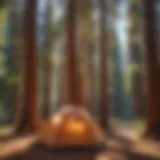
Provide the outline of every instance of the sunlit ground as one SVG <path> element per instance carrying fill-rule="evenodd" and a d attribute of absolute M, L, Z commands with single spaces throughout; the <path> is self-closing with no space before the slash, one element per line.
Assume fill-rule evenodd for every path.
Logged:
<path fill-rule="evenodd" d="M 127 128 L 132 128 L 132 129 L 140 132 L 144 131 L 146 122 L 144 119 L 134 119 L 130 121 L 125 121 L 118 119 L 114 118 L 110 118 L 112 119 L 110 120 L 113 126 L 115 125 L 116 126 L 123 126 Z"/>
<path fill-rule="evenodd" d="M 0 137 L 4 137 L 5 135 L 5 137 L 10 135 L 13 131 L 14 127 L 13 129 L 13 126 L 9 125 L 5 126 L 1 126 L 0 129 Z"/>
<path fill-rule="evenodd" d="M 108 159 L 113 160 L 117 159 L 122 160 L 129 160 L 132 155 L 126 154 L 126 152 L 131 151 L 133 154 L 141 156 L 146 156 L 146 158 L 151 157 L 152 160 L 152 156 L 156 158 L 160 158 L 159 145 L 159 143 L 155 141 L 146 139 L 142 139 L 141 134 L 144 130 L 145 126 L 145 122 L 144 120 L 136 119 L 132 121 L 121 121 L 118 119 L 112 119 L 111 123 L 113 128 L 115 129 L 113 134 L 111 135 L 106 135 L 106 140 L 107 146 L 110 148 L 103 154 L 99 155 L 97 159 L 95 160 L 106 160 Z M 7 155 L 12 154 L 7 150 L 13 150 L 13 153 L 17 151 L 14 146 L 16 145 L 19 151 L 23 148 L 27 148 L 28 145 L 33 141 L 34 137 L 34 136 L 31 137 L 27 136 L 26 137 L 15 138 L 15 139 L 5 143 L 2 142 L 0 146 L 4 150 L 2 155 Z M 11 133 L 12 128 L 11 126 L 8 126 L 4 127 L 0 127 L 0 136 L 4 136 L 5 134 L 9 134 L 10 131 Z M 3 143 L 7 147 L 2 147 Z"/>
<path fill-rule="evenodd" d="M 140 133 L 142 133 L 145 129 L 145 120 L 141 119 L 135 119 L 132 121 L 122 121 L 118 119 L 114 118 L 113 119 L 112 117 L 111 122 L 114 128 L 118 127 L 119 128 L 123 127 L 122 128 L 126 127 L 125 128 L 130 130 L 133 131 Z M 5 125 L 1 126 L 0 127 L 0 137 L 6 136 L 11 134 L 9 133 L 13 133 L 12 132 L 14 128 L 12 125 L 8 125 L 4 126 Z"/>

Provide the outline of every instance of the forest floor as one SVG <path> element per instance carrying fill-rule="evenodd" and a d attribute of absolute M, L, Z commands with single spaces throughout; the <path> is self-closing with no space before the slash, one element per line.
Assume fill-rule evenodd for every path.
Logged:
<path fill-rule="evenodd" d="M 147 139 L 143 139 L 140 135 L 140 131 L 133 128 L 133 126 L 126 123 L 120 124 L 120 123 L 114 125 L 114 132 L 111 134 L 106 136 L 107 150 L 107 151 L 97 156 L 97 160 L 160 160 L 160 142 L 155 141 Z M 26 137 L 22 137 L 10 140 L 0 142 L 0 157 L 5 156 L 11 155 L 17 152 L 21 152 L 24 151 L 24 148 L 28 148 L 33 142 L 34 144 L 34 138 L 33 136 L 30 136 Z"/>
<path fill-rule="evenodd" d="M 115 128 L 113 133 L 107 136 L 107 140 L 106 140 L 109 151 L 105 153 L 107 158 L 111 160 L 154 160 L 160 160 L 160 142 L 149 139 L 144 139 L 142 136 L 142 126 L 135 129 L 134 124 L 130 125 L 126 123 L 120 123 L 122 124 L 118 124 L 114 125 L 114 129 Z"/>

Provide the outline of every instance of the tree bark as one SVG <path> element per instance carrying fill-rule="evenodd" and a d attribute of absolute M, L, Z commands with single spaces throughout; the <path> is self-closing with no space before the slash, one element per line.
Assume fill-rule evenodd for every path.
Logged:
<path fill-rule="evenodd" d="M 65 89 L 65 103 L 70 104 L 81 104 L 81 86 L 77 83 L 80 81 L 77 81 L 77 69 L 76 58 L 77 60 L 76 53 L 76 35 L 75 31 L 76 25 L 75 27 L 76 21 L 76 17 L 75 13 L 76 5 L 76 1 L 74 0 L 68 0 L 68 10 L 67 8 L 68 13 L 67 18 L 68 16 L 66 28 L 67 32 L 67 47 L 66 64 L 66 81 L 68 82 L 64 84 L 66 84 Z"/>
<path fill-rule="evenodd" d="M 26 9 L 24 21 L 24 33 L 25 57 L 25 74 L 24 79 L 25 83 L 24 96 L 24 112 L 23 118 L 20 125 L 19 126 L 19 131 L 24 132 L 24 131 L 35 132 L 37 128 L 38 129 L 40 121 L 39 113 L 37 103 L 37 67 L 36 39 L 36 0 L 28 0 L 26 4 Z"/>
<path fill-rule="evenodd" d="M 145 32 L 146 52 L 146 66 L 148 85 L 148 100 L 149 106 L 148 110 L 147 129 L 147 134 L 152 136 L 156 136 L 160 137 L 160 97 L 160 83 L 159 70 L 157 44 L 156 30 L 155 32 L 156 26 L 154 10 L 155 0 L 144 0 L 144 4 L 145 24 Z"/>
<path fill-rule="evenodd" d="M 77 2 L 77 24 L 78 24 L 76 28 L 77 28 L 78 44 L 78 60 L 79 76 L 82 84 L 82 88 L 83 94 L 82 92 L 83 97 L 81 97 L 82 99 L 82 103 L 85 107 L 89 108 L 90 106 L 89 102 L 91 93 L 91 86 L 92 82 L 90 68 L 90 64 L 92 60 L 91 53 L 90 44 L 92 44 L 93 38 L 93 21 L 91 13 L 92 13 L 92 2 L 93 1 L 89 0 L 84 1 L 86 2 L 79 0 Z M 83 13 L 82 11 L 83 9 Z M 88 32 L 89 31 L 91 32 Z"/>
<path fill-rule="evenodd" d="M 107 82 L 107 52 L 106 48 L 107 43 L 106 38 L 107 33 L 106 32 L 106 4 L 105 0 L 100 0 L 100 22 L 101 26 L 100 41 L 100 122 L 103 129 L 107 129 L 108 127 L 108 118 L 109 120 L 108 113 L 108 101 Z"/>

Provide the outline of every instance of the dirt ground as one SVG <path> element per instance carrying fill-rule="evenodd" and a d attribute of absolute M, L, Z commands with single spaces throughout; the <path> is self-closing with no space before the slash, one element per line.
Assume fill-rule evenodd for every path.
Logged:
<path fill-rule="evenodd" d="M 106 140 L 107 148 L 105 152 L 101 153 L 97 156 L 96 160 L 160 160 L 160 142 L 155 141 L 146 139 L 142 139 L 137 132 L 133 131 L 133 129 L 129 127 L 125 126 L 117 127 L 116 128 L 112 134 L 108 135 L 106 135 Z M 21 160 L 21 159 L 13 155 L 19 154 L 17 155 L 22 154 L 26 152 L 35 141 L 35 137 L 33 136 L 23 136 L 25 137 L 20 137 L 12 139 L 5 141 L 1 141 L 0 144 L 0 159 L 9 160 Z"/>

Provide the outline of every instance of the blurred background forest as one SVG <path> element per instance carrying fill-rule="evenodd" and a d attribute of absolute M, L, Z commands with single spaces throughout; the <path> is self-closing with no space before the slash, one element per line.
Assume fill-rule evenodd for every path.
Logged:
<path fill-rule="evenodd" d="M 145 120 L 147 111 L 147 103 L 145 81 L 145 71 L 143 33 L 143 8 L 141 4 L 142 0 L 117 0 L 113 1 L 107 0 L 106 19 L 106 34 L 107 57 L 106 64 L 108 83 L 109 106 L 110 118 L 112 122 L 120 121 L 135 122 L 141 123 Z M 48 108 L 52 115 L 63 102 L 65 83 L 65 63 L 64 59 L 65 55 L 65 36 L 66 32 L 64 27 L 66 22 L 65 12 L 66 0 L 54 0 L 50 1 L 38 0 L 37 13 L 37 52 L 38 64 L 37 68 L 38 72 L 38 105 L 43 119 Z M 0 126 L 13 125 L 20 121 L 23 106 L 24 84 L 24 77 L 23 79 L 25 58 L 24 53 L 24 40 L 23 36 L 24 22 L 23 22 L 25 6 L 25 0 L 15 0 L 9 1 L 5 0 L 1 0 L 0 7 Z M 100 10 L 96 0 L 77 0 L 78 4 L 76 13 L 77 15 L 77 25 L 76 29 L 77 39 L 77 51 L 78 55 L 77 63 L 79 67 L 79 71 L 77 77 L 81 77 L 87 97 L 87 102 L 90 112 L 99 120 L 99 114 L 98 110 L 99 104 L 100 90 L 99 86 L 100 80 L 100 67 L 101 63 L 100 58 Z M 157 17 L 157 32 L 159 36 L 160 22 L 158 18 L 160 10 L 160 0 L 155 5 L 155 10 Z"/>

